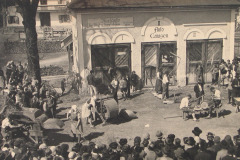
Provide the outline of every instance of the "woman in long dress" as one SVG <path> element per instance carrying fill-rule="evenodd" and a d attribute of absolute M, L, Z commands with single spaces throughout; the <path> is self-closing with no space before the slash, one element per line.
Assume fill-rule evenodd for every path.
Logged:
<path fill-rule="evenodd" d="M 156 79 L 155 90 L 157 94 L 161 94 L 162 92 L 162 77 L 160 72 L 157 72 L 156 77 Z"/>
<path fill-rule="evenodd" d="M 70 119 L 71 121 L 71 131 L 73 135 L 74 140 L 75 142 L 76 138 L 77 136 L 77 141 L 79 144 L 82 138 L 81 136 L 83 133 L 83 127 L 81 118 L 81 114 L 80 114 L 79 110 L 78 110 L 76 105 L 73 105 L 67 114 L 67 119 Z"/>

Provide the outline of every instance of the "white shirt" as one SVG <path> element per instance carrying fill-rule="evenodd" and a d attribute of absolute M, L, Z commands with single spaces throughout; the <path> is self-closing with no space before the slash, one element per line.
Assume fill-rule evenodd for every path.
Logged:
<path fill-rule="evenodd" d="M 202 88 L 200 84 L 198 84 L 199 90 L 200 91 L 202 91 Z"/>
<path fill-rule="evenodd" d="M 220 100 L 221 98 L 221 92 L 219 90 L 215 90 L 214 97 L 214 99 L 216 99 Z"/>
<path fill-rule="evenodd" d="M 189 103 L 188 97 L 184 97 L 181 101 L 180 108 L 181 109 L 185 107 L 188 107 Z"/>
<path fill-rule="evenodd" d="M 169 82 L 168 79 L 169 78 L 165 75 L 164 74 L 162 82 L 165 84 Z"/>
<path fill-rule="evenodd" d="M 2 122 L 2 127 L 3 129 L 7 127 L 7 126 L 12 127 L 12 126 L 8 118 L 5 118 Z"/>

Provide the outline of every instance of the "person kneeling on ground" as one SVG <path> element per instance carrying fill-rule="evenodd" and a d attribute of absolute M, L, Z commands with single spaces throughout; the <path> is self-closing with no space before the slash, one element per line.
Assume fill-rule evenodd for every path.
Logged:
<path fill-rule="evenodd" d="M 192 97 L 190 93 L 187 97 L 185 97 L 181 100 L 180 109 L 184 111 L 188 111 L 186 112 L 191 113 L 194 121 L 198 121 L 197 120 L 195 116 L 195 113 L 193 108 L 191 108 L 191 105 L 189 101 Z M 188 119 L 187 116 L 186 119 Z"/>

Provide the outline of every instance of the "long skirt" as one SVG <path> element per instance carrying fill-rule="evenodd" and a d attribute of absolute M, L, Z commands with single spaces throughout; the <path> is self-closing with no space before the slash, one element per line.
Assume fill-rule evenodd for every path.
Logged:
<path fill-rule="evenodd" d="M 162 83 L 160 79 L 156 79 L 155 89 L 156 93 L 160 93 L 158 94 L 162 93 Z"/>

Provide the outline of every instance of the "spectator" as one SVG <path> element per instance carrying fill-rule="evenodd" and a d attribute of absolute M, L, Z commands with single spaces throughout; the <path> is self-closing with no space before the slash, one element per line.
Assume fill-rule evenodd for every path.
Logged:
<path fill-rule="evenodd" d="M 198 149 L 195 145 L 196 142 L 195 141 L 193 137 L 189 137 L 187 143 L 189 146 L 188 150 L 187 148 L 186 151 L 187 154 L 191 160 L 195 160 L 194 159 L 198 152 Z"/>
<path fill-rule="evenodd" d="M 193 129 L 192 132 L 194 135 L 194 139 L 196 143 L 197 146 L 200 142 L 201 138 L 200 137 L 201 132 L 202 134 L 202 130 L 198 127 L 194 127 L 194 131 Z"/>
<path fill-rule="evenodd" d="M 2 91 L 2 94 L 4 94 L 5 84 L 5 77 L 3 72 L 4 71 L 0 69 L 0 94 Z"/>
<path fill-rule="evenodd" d="M 90 91 L 90 93 L 91 97 L 95 95 L 97 95 L 97 90 L 95 81 L 94 72 L 95 71 L 91 70 L 89 75 L 87 77 L 88 84 Z"/>
<path fill-rule="evenodd" d="M 211 151 L 214 156 L 214 160 L 216 156 L 219 150 L 220 152 L 221 148 L 221 142 L 220 144 L 221 140 L 219 136 L 215 136 L 214 139 L 214 145 L 206 149 L 210 151 Z"/>
<path fill-rule="evenodd" d="M 221 143 L 221 150 L 217 152 L 216 160 L 222 160 L 223 158 L 224 157 L 228 155 L 228 151 L 229 147 L 227 142 L 224 140 L 222 140 Z"/>
<path fill-rule="evenodd" d="M 117 76 L 114 76 L 110 86 L 111 91 L 113 95 L 114 100 L 117 102 L 118 105 L 118 95 L 117 94 L 119 86 L 119 82 L 116 77 Z M 119 111 L 120 113 L 120 110 Z"/>
<path fill-rule="evenodd" d="M 207 142 L 208 140 L 207 144 L 207 148 L 212 147 L 214 144 L 214 134 L 212 132 L 208 132 L 207 137 Z"/>
<path fill-rule="evenodd" d="M 163 74 L 162 85 L 162 99 L 165 100 L 168 98 L 169 98 L 169 81 L 168 72 L 166 72 Z"/>
<path fill-rule="evenodd" d="M 126 77 L 124 77 L 122 76 L 119 82 L 119 87 L 122 93 L 122 98 L 124 98 L 124 102 L 127 98 L 127 81 Z"/>
<path fill-rule="evenodd" d="M 130 78 L 130 81 L 132 92 L 135 92 L 136 90 L 136 89 L 138 82 L 138 76 L 137 76 L 135 71 L 132 71 Z"/>
<path fill-rule="evenodd" d="M 199 150 L 197 154 L 194 159 L 195 160 L 212 160 L 213 158 L 210 152 L 206 150 L 207 145 L 205 141 L 206 140 L 200 140 L 199 146 Z"/>
<path fill-rule="evenodd" d="M 65 77 L 63 80 L 62 78 L 61 84 L 62 96 L 64 94 L 66 83 L 65 84 L 66 80 Z"/>

